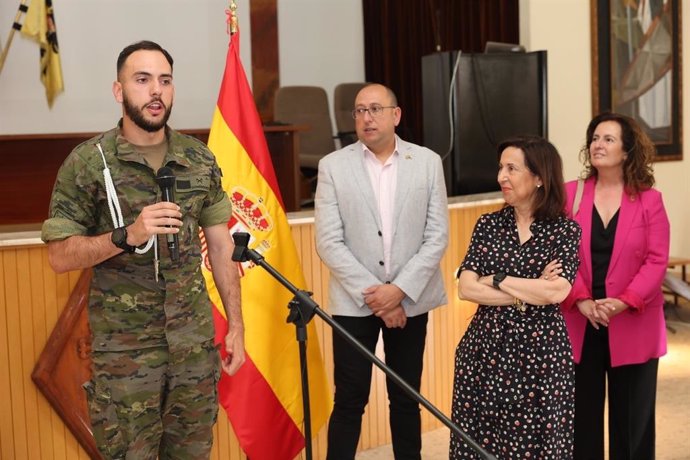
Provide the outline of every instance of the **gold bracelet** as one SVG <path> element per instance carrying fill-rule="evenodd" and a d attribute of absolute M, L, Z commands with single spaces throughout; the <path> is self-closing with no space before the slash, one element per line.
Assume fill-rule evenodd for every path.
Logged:
<path fill-rule="evenodd" d="M 527 306 L 524 301 L 516 297 L 515 297 L 513 302 L 513 306 L 520 312 L 525 313 L 527 309 Z"/>

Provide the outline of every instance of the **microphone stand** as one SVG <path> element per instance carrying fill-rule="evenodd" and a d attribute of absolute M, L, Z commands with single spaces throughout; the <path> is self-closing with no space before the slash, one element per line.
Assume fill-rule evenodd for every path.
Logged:
<path fill-rule="evenodd" d="M 295 324 L 297 339 L 299 343 L 299 353 L 301 369 L 301 378 L 305 431 L 305 448 L 306 460 L 312 460 L 311 429 L 308 375 L 306 353 L 307 325 L 315 314 L 325 322 L 360 353 L 381 370 L 413 399 L 423 406 L 447 427 L 457 435 L 485 460 L 497 460 L 495 456 L 485 450 L 457 426 L 445 415 L 365 347 L 346 330 L 321 309 L 317 303 L 311 298 L 312 293 L 297 288 L 265 260 L 261 254 L 248 247 L 250 235 L 244 232 L 237 232 L 232 235 L 235 246 L 232 256 L 232 260 L 238 262 L 251 261 L 268 272 L 294 295 L 288 306 L 290 312 L 286 321 Z"/>

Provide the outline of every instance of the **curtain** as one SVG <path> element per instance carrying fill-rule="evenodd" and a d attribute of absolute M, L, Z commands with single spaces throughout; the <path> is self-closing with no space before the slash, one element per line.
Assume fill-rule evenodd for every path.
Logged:
<path fill-rule="evenodd" d="M 403 114 L 397 133 L 407 141 L 423 144 L 422 119 L 421 59 L 424 55 L 439 51 L 461 50 L 465 53 L 482 52 L 486 41 L 519 43 L 519 9 L 518 0 L 362 0 L 363 8 L 366 81 L 385 84 L 395 92 Z"/>

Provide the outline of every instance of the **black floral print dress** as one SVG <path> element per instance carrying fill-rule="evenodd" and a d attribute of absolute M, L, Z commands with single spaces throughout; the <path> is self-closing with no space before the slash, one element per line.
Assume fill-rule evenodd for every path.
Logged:
<path fill-rule="evenodd" d="M 569 459 L 573 457 L 574 367 L 571 347 L 564 321 L 558 304 L 539 306 L 528 305 L 524 312 L 513 306 L 480 306 L 456 350 L 452 413 L 453 422 L 480 445 L 500 459 Z M 572 285 L 578 266 L 577 253 L 581 231 L 577 223 L 565 218 L 546 221 L 535 221 L 531 226 L 532 238 L 520 245 L 513 208 L 507 205 L 503 210 L 481 216 L 475 227 L 468 252 L 460 268 L 483 276 L 502 271 L 510 276 L 537 279 L 548 263 L 556 259 L 562 263 L 563 275 Z M 452 434 L 450 450 L 450 459 L 480 458 L 463 440 Z"/>

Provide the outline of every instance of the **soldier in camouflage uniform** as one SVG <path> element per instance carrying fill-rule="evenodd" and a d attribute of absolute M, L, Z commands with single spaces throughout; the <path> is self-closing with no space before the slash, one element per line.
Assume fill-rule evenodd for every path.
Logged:
<path fill-rule="evenodd" d="M 213 441 L 212 428 L 218 412 L 216 387 L 221 367 L 232 376 L 245 360 L 238 273 L 231 259 L 233 244 L 226 226 L 232 209 L 221 183 L 221 172 L 211 152 L 199 141 L 166 127 L 173 101 L 172 57 L 154 42 L 139 42 L 124 48 L 117 61 L 117 80 L 113 85 L 114 98 L 123 105 L 123 117 L 117 127 L 77 146 L 61 166 L 51 198 L 50 215 L 43 225 L 42 238 L 47 242 L 50 265 L 58 272 L 94 267 L 89 300 L 89 321 L 93 336 L 92 353 L 93 379 L 85 384 L 93 430 L 99 449 L 105 457 L 135 459 L 208 458 Z M 224 345 L 229 357 L 221 362 L 215 345 L 212 308 L 201 271 L 200 226 L 204 232 L 215 281 L 229 321 L 229 330 Z M 175 203 L 160 201 L 156 172 L 162 165 L 172 169 L 176 178 Z M 116 229 L 108 196 L 104 169 L 107 163 L 125 225 Z M 172 261 L 165 238 L 174 233 L 179 237 L 179 260 Z M 156 249 L 134 252 L 152 239 Z"/>

